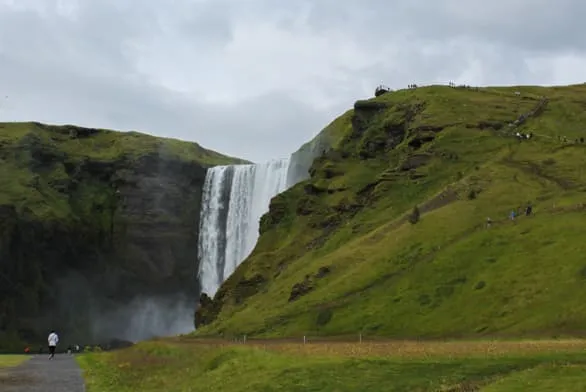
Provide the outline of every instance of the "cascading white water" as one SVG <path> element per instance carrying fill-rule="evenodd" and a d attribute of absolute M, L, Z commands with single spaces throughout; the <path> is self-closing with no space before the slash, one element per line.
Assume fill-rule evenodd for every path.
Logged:
<path fill-rule="evenodd" d="M 271 198 L 288 188 L 287 175 L 290 159 L 282 159 L 260 164 L 220 166 L 210 168 L 207 172 L 204 186 L 200 221 L 199 244 L 199 279 L 202 291 L 213 297 L 221 284 L 254 249 L 259 235 L 259 224 L 261 216 L 268 211 Z"/>
<path fill-rule="evenodd" d="M 200 216 L 200 223 L 198 245 L 198 251 L 200 260 L 199 269 L 199 278 L 202 291 L 206 293 L 217 290 L 217 279 L 211 279 L 209 278 L 217 275 L 217 265 L 223 263 L 223 258 L 222 249 L 225 245 L 225 232 L 221 226 L 223 211 L 226 207 L 222 202 L 225 194 L 225 180 L 228 175 L 229 166 L 219 166 L 208 170 L 206 174 L 204 185 Z"/>

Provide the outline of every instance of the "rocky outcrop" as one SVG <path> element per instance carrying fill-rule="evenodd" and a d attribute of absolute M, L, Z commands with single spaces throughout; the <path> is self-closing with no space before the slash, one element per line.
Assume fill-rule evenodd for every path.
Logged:
<path fill-rule="evenodd" d="M 325 157 L 332 151 L 344 136 L 343 132 L 345 128 L 350 127 L 352 115 L 352 111 L 348 111 L 342 116 L 330 124 L 311 140 L 303 145 L 291 155 L 290 163 L 287 175 L 287 183 L 291 186 L 309 178 L 310 178 L 310 170 L 316 158 Z"/>
<path fill-rule="evenodd" d="M 310 275 L 306 275 L 304 280 L 295 284 L 292 288 L 288 299 L 288 303 L 294 301 L 314 290 L 316 284 Z M 329 266 L 321 266 L 313 278 L 318 279 L 324 278 L 330 274 L 331 270 Z"/>
<path fill-rule="evenodd" d="M 209 297 L 206 293 L 201 293 L 199 301 L 196 308 L 194 319 L 194 323 L 196 328 L 201 326 L 206 325 L 212 322 L 217 314 L 217 310 L 214 305 L 213 299 Z"/>
<path fill-rule="evenodd" d="M 10 175 L 0 191 L 0 345 L 10 336 L 29 342 L 43 340 L 48 329 L 56 328 L 64 335 L 82 342 L 120 338 L 114 331 L 128 329 L 132 324 L 132 311 L 116 312 L 118 308 L 139 298 L 182 298 L 193 301 L 200 291 L 196 284 L 199 212 L 206 169 L 210 164 L 239 162 L 190 143 L 166 140 L 134 133 L 128 134 L 72 127 L 55 127 L 33 124 L 5 124 L 0 127 L 1 174 Z M 95 326 L 106 324 L 108 328 L 100 329 Z"/>
<path fill-rule="evenodd" d="M 292 288 L 287 302 L 292 302 L 305 295 L 312 291 L 314 287 L 309 276 L 306 276 L 305 280 L 301 282 L 296 283 Z"/>

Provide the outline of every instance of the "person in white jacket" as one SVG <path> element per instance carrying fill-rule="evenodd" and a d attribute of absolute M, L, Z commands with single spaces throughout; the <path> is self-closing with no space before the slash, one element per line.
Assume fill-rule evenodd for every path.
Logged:
<path fill-rule="evenodd" d="M 48 343 L 50 355 L 49 359 L 53 359 L 55 354 L 55 350 L 57 345 L 59 341 L 59 338 L 55 331 L 51 331 L 51 332 L 48 337 Z"/>

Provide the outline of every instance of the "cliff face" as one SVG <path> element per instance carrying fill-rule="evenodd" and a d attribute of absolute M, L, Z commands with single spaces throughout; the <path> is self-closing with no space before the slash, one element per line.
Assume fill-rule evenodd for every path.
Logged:
<path fill-rule="evenodd" d="M 330 150 L 337 147 L 341 137 L 346 130 L 347 126 L 346 122 L 353 113 L 347 112 L 334 121 L 324 129 L 310 141 L 301 146 L 298 150 L 293 153 L 291 157 L 291 163 L 288 170 L 287 177 L 287 183 L 293 185 L 309 178 L 309 171 L 315 159 L 316 158 L 326 154 Z"/>
<path fill-rule="evenodd" d="M 206 169 L 210 165 L 241 162 L 204 149 L 196 144 L 152 137 L 147 135 L 70 127 L 55 127 L 32 123 L 22 124 L 0 124 L 0 271 L 0 342 L 20 340 L 32 342 L 44 337 L 49 328 L 58 329 L 65 338 L 84 341 L 113 338 L 140 338 L 178 327 L 167 313 L 184 300 L 188 303 L 197 293 L 197 244 L 201 195 Z M 186 304 L 186 320 L 190 313 Z"/>

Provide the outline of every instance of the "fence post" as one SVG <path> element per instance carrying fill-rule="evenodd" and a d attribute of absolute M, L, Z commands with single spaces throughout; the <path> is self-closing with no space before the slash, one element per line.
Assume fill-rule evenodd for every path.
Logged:
<path fill-rule="evenodd" d="M 244 335 L 243 338 L 243 344 L 246 344 L 246 335 Z"/>
<path fill-rule="evenodd" d="M 306 344 L 306 337 L 304 334 L 303 339 L 303 344 Z"/>
<path fill-rule="evenodd" d="M 359 336 L 359 343 L 362 343 L 362 333 L 360 333 Z"/>

